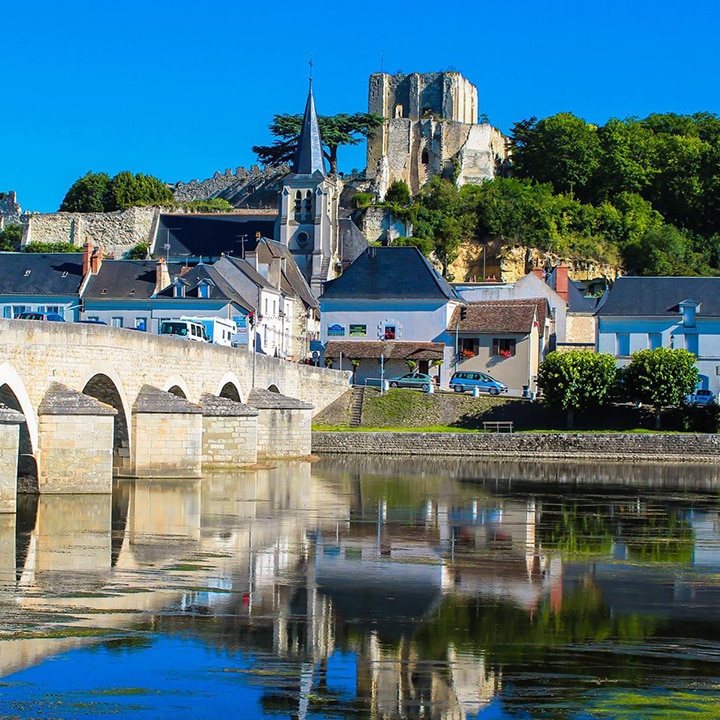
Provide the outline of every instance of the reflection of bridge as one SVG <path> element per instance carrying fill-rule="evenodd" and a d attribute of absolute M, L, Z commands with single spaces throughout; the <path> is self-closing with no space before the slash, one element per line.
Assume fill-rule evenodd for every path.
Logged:
<path fill-rule="evenodd" d="M 117 328 L 79 324 L 0 320 L 0 407 L 7 406 L 0 417 L 0 453 L 4 469 L 0 471 L 0 510 L 14 510 L 15 472 L 14 455 L 20 455 L 20 475 L 34 477 L 37 490 L 48 492 L 109 492 L 112 473 L 133 476 L 199 476 L 202 467 L 253 463 L 258 456 L 301 456 L 310 454 L 310 416 L 347 391 L 349 373 L 297 364 L 231 348 L 195 343 Z M 13 473 L 6 469 L 13 458 Z"/>
<path fill-rule="evenodd" d="M 189 627 L 177 619 L 179 615 L 213 615 L 218 621 L 197 631 L 207 644 L 241 642 L 243 651 L 262 650 L 299 677 L 300 706 L 319 691 L 310 684 L 316 668 L 322 669 L 337 649 L 357 655 L 356 694 L 386 717 L 406 717 L 405 711 L 421 700 L 447 708 L 446 718 L 462 718 L 489 703 L 501 681 L 480 656 L 447 647 L 447 665 L 428 663 L 412 636 L 443 596 L 482 593 L 487 584 L 527 584 L 536 598 L 548 592 L 548 583 L 530 575 L 524 561 L 533 544 L 533 505 L 506 504 L 501 522 L 513 544 L 514 563 L 499 574 L 487 564 L 479 573 L 464 559 L 456 566 L 452 558 L 454 517 L 445 503 L 425 505 L 426 527 L 419 533 L 381 511 L 374 522 L 354 522 L 353 488 L 313 476 L 310 463 L 284 463 L 272 470 L 214 474 L 201 479 L 118 481 L 113 500 L 107 495 L 39 495 L 32 527 L 15 529 L 15 515 L 0 515 L 6 523 L 0 535 L 0 610 L 5 634 L 20 626 L 20 636 L 0 643 L 0 676 L 6 676 L 70 649 L 90 646 L 102 640 L 106 631 L 120 636 L 153 627 Z M 22 629 L 35 623 L 31 638 L 22 638 Z M 219 637 L 206 636 L 209 627 L 218 627 Z"/>

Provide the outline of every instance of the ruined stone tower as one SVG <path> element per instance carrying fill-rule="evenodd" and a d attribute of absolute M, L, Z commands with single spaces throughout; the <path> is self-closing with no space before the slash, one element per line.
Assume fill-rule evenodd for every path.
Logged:
<path fill-rule="evenodd" d="M 403 179 L 415 195 L 434 174 L 456 179 L 457 185 L 474 184 L 493 178 L 507 156 L 506 141 L 503 135 L 488 123 L 478 124 L 478 98 L 475 86 L 456 72 L 439 72 L 426 74 L 392 75 L 377 73 L 370 76 L 368 106 L 369 112 L 381 115 L 388 120 L 367 143 L 367 173 L 375 176 L 375 192 L 382 198 L 391 182 Z"/>
<path fill-rule="evenodd" d="M 339 228 L 338 209 L 342 183 L 338 178 L 326 176 L 320 134 L 312 91 L 310 86 L 305 110 L 303 124 L 292 169 L 283 179 L 280 197 L 280 208 L 275 234 L 281 243 L 287 246 L 316 296 L 321 295 L 323 283 L 338 276 L 341 268 L 339 249 Z"/>

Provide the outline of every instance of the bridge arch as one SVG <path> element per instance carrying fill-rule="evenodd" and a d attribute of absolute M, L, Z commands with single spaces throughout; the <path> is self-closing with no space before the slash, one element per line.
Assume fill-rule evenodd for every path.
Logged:
<path fill-rule="evenodd" d="M 0 367 L 0 403 L 5 405 L 23 414 L 26 422 L 19 426 L 18 471 L 18 476 L 23 477 L 29 486 L 27 489 L 37 489 L 38 483 L 38 472 L 36 456 L 36 451 L 38 447 L 38 427 L 36 410 L 33 406 L 24 383 L 20 376 L 9 363 L 2 363 Z"/>
<path fill-rule="evenodd" d="M 171 376 L 164 384 L 161 389 L 174 395 L 185 399 L 190 400 L 190 394 L 189 387 L 186 381 L 181 376 Z"/>
<path fill-rule="evenodd" d="M 115 474 L 130 468 L 131 450 L 131 440 L 132 424 L 130 420 L 130 411 L 125 394 L 120 388 L 122 387 L 120 380 L 114 372 L 97 372 L 86 380 L 81 392 L 113 407 L 118 411 L 114 421 L 113 440 L 113 466 Z"/>
<path fill-rule="evenodd" d="M 223 397 L 240 403 L 245 403 L 241 385 L 235 373 L 228 372 L 221 379 L 216 393 L 219 397 Z"/>

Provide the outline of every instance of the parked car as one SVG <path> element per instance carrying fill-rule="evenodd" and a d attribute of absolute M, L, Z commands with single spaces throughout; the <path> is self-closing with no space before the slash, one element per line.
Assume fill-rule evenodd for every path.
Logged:
<path fill-rule="evenodd" d="M 686 398 L 687 402 L 693 405 L 707 405 L 715 402 L 715 396 L 710 390 L 702 389 L 698 389 L 696 392 Z"/>
<path fill-rule="evenodd" d="M 405 375 L 389 379 L 389 385 L 393 388 L 413 388 L 428 391 L 433 383 L 433 379 L 428 375 L 423 373 L 409 373 Z"/>
<path fill-rule="evenodd" d="M 453 374 L 450 381 L 450 388 L 458 393 L 468 391 L 472 391 L 475 387 L 480 392 L 486 392 L 492 395 L 497 395 L 508 391 L 508 386 L 486 374 L 481 372 L 461 371 Z"/>
<path fill-rule="evenodd" d="M 59 322 L 64 322 L 64 318 L 60 315 L 55 313 L 27 312 L 25 312 L 18 315 L 16 319 L 33 320 L 41 320 Z"/>

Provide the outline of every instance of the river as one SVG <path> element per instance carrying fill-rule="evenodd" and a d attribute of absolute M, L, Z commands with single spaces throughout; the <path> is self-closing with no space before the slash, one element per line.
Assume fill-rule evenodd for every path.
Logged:
<path fill-rule="evenodd" d="M 112 496 L 22 496 L 18 515 L 0 516 L 0 718 L 425 718 L 568 718 L 690 718 L 704 720 L 720 717 L 720 486 L 715 465 L 532 463 L 362 458 L 280 463 L 250 471 L 209 473 L 199 480 L 115 480 Z"/>

